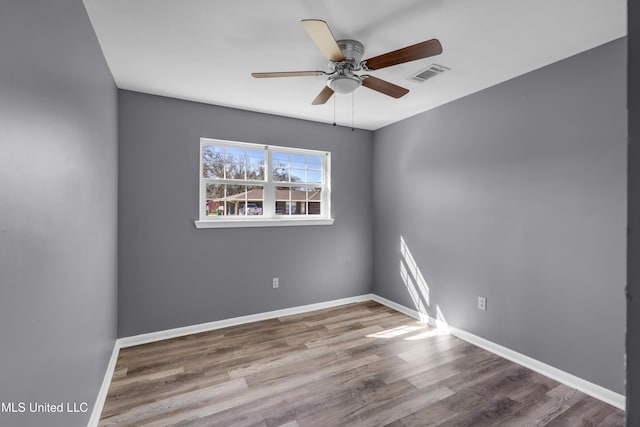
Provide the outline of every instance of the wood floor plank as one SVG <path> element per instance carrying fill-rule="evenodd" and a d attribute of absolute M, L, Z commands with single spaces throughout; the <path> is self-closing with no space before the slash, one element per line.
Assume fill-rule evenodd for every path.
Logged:
<path fill-rule="evenodd" d="M 441 365 L 437 365 L 431 368 L 415 374 L 408 378 L 413 385 L 420 389 L 424 389 L 429 387 L 442 381 L 463 375 L 468 372 L 469 366 L 474 366 L 479 363 L 487 360 L 487 356 L 484 352 L 476 351 L 476 352 L 465 354 L 463 357 L 455 359 Z"/>
<path fill-rule="evenodd" d="M 100 421 L 100 426 L 189 426 L 258 426 L 262 427 L 403 426 L 624 426 L 624 412 L 570 388 L 374 302 L 367 301 L 215 330 L 127 348 L 121 350 Z"/>
<path fill-rule="evenodd" d="M 148 372 L 143 375 L 135 376 L 123 376 L 112 381 L 111 385 L 116 388 L 128 385 L 132 383 L 143 382 L 147 382 L 174 376 L 184 373 L 184 367 L 176 367 L 178 368 L 165 369 L 153 372 Z"/>
<path fill-rule="evenodd" d="M 545 394 L 545 398 L 539 398 L 532 404 L 519 410 L 511 417 L 507 420 L 502 421 L 497 425 L 505 427 L 519 423 L 523 425 L 539 426 L 543 426 L 549 423 L 549 421 L 556 417 L 586 397 L 584 394 L 563 384 L 562 384 L 555 387 Z"/>
<path fill-rule="evenodd" d="M 364 411 L 360 411 L 342 421 L 345 425 L 364 426 L 362 427 L 371 426 L 386 425 L 404 417 L 406 413 L 412 412 L 415 408 L 427 406 L 454 394 L 453 391 L 447 388 L 440 388 L 416 393 L 411 393 L 394 399 L 387 397 L 387 403 Z"/>
<path fill-rule="evenodd" d="M 139 387 L 122 391 L 118 394 L 110 392 L 109 396 L 102 413 L 102 418 L 113 416 L 131 409 L 137 406 L 189 392 L 223 383 L 229 380 L 228 375 L 224 374 L 216 376 L 202 376 L 196 373 L 191 373 L 175 379 L 176 380 L 161 383 L 147 384 L 143 387 Z"/>
<path fill-rule="evenodd" d="M 110 418 L 104 420 L 100 425 L 104 427 L 123 424 L 123 422 L 132 423 L 139 423 L 145 419 L 151 417 L 155 417 L 176 411 L 188 405 L 191 406 L 196 405 L 200 402 L 207 402 L 240 392 L 249 389 L 243 378 L 242 378 L 205 388 L 196 390 L 160 400 L 145 404 L 139 405 Z"/>

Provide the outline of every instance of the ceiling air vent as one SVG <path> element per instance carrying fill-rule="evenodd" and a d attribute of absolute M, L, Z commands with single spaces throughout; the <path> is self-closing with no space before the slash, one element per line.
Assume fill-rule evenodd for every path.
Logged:
<path fill-rule="evenodd" d="M 422 83 L 431 78 L 446 71 L 450 70 L 450 68 L 437 64 L 433 64 L 428 67 L 409 77 L 409 80 L 420 83 Z"/>

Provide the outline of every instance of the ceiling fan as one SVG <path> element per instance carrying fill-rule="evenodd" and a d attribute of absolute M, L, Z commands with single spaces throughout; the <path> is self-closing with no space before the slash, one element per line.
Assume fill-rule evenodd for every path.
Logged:
<path fill-rule="evenodd" d="M 301 21 L 304 28 L 323 54 L 329 61 L 329 72 L 321 71 L 293 71 L 252 73 L 253 78 L 293 77 L 308 76 L 328 76 L 327 83 L 318 96 L 313 100 L 312 105 L 325 104 L 335 92 L 346 94 L 354 91 L 361 85 L 394 98 L 399 98 L 407 94 L 410 90 L 367 74 L 359 75 L 354 73 L 360 71 L 372 71 L 437 55 L 442 53 L 442 46 L 436 38 L 367 59 L 361 60 L 364 53 L 364 45 L 356 40 L 345 39 L 336 41 L 327 23 L 323 20 L 307 19 Z"/>

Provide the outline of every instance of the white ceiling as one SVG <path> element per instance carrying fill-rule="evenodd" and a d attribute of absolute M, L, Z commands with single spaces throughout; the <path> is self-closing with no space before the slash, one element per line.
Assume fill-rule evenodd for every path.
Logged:
<path fill-rule="evenodd" d="M 370 73 L 411 90 L 404 98 L 394 99 L 362 87 L 354 93 L 354 121 L 357 128 L 376 129 L 520 75 L 626 35 L 626 0 L 263 0 L 84 0 L 85 4 L 117 86 L 124 89 L 328 123 L 334 122 L 334 101 L 320 106 L 309 105 L 325 84 L 326 77 L 252 79 L 250 72 L 317 70 L 327 70 L 327 62 L 298 21 L 309 18 L 326 20 L 337 39 L 352 38 L 364 43 L 366 58 L 433 38 L 439 39 L 445 51 L 440 55 Z M 335 103 L 337 124 L 352 126 L 351 95 L 338 95 Z M 406 79 L 434 62 L 452 69 L 421 84 Z"/>

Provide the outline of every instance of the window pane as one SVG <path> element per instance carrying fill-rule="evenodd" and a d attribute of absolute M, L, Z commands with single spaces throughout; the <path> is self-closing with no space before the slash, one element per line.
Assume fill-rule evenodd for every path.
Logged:
<path fill-rule="evenodd" d="M 289 157 L 289 153 L 277 152 L 273 152 L 272 155 L 272 161 L 274 165 L 281 165 L 287 167 L 289 166 L 290 161 Z"/>
<path fill-rule="evenodd" d="M 290 188 L 290 200 L 288 208 L 290 215 L 305 215 L 307 210 L 306 206 L 307 202 L 307 194 L 305 188 Z"/>
<path fill-rule="evenodd" d="M 298 168 L 302 169 L 306 168 L 306 157 L 305 155 L 295 154 L 291 154 L 290 157 L 291 167 L 294 168 Z"/>
<path fill-rule="evenodd" d="M 321 184 L 322 182 L 322 175 L 321 171 L 317 170 L 308 170 L 307 173 L 307 181 L 305 182 Z"/>
<path fill-rule="evenodd" d="M 247 165 L 247 169 L 246 171 L 248 180 L 259 180 L 264 181 L 264 167 L 262 166 L 251 165 Z"/>
<path fill-rule="evenodd" d="M 245 172 L 245 163 L 227 163 L 226 168 L 227 166 L 227 172 L 226 179 L 237 179 L 242 180 L 246 179 Z"/>
<path fill-rule="evenodd" d="M 265 154 L 264 150 L 247 150 L 246 153 L 247 163 L 253 163 L 257 164 L 264 165 L 265 159 Z"/>
<path fill-rule="evenodd" d="M 207 184 L 206 193 L 205 211 L 207 216 L 238 215 L 246 216 L 251 215 L 263 215 L 264 192 L 262 186 L 253 186 L 222 184 Z"/>
<path fill-rule="evenodd" d="M 218 161 L 216 162 L 209 162 L 203 163 L 203 178 L 213 178 L 224 179 L 224 163 Z"/>
<path fill-rule="evenodd" d="M 308 214 L 311 215 L 320 215 L 321 213 L 321 203 L 319 202 L 311 202 L 311 200 L 308 204 Z"/>
<path fill-rule="evenodd" d="M 214 216 L 223 215 L 225 211 L 224 205 L 225 193 L 225 184 L 207 184 L 206 189 L 206 199 L 204 208 L 206 216 Z"/>
<path fill-rule="evenodd" d="M 321 194 L 322 190 L 321 186 L 316 188 L 309 188 L 308 191 L 308 199 L 309 201 L 313 201 L 320 202 L 321 200 Z"/>
<path fill-rule="evenodd" d="M 224 201 L 217 200 L 207 199 L 205 204 L 205 208 L 206 216 L 220 216 L 224 214 Z"/>
<path fill-rule="evenodd" d="M 274 181 L 279 182 L 289 182 L 289 171 L 287 167 L 277 166 L 274 165 L 273 170 L 272 176 Z"/>
<path fill-rule="evenodd" d="M 276 200 L 279 201 L 289 201 L 290 199 L 290 189 L 287 187 L 276 187 Z"/>
<path fill-rule="evenodd" d="M 306 158 L 308 167 L 311 168 L 317 169 L 321 169 L 322 167 L 322 157 L 320 156 L 307 155 Z"/>
<path fill-rule="evenodd" d="M 290 215 L 290 188 L 286 187 L 276 187 L 276 207 L 275 211 L 277 215 Z"/>
<path fill-rule="evenodd" d="M 240 201 L 237 205 L 238 207 L 237 209 L 238 215 L 252 216 L 253 215 L 263 215 L 263 187 L 259 186 L 247 186 L 244 195 L 244 201 Z"/>
<path fill-rule="evenodd" d="M 233 215 L 247 216 L 250 215 L 263 215 L 263 187 L 259 186 L 229 185 L 227 187 L 227 204 L 231 206 L 231 208 L 227 210 Z"/>
<path fill-rule="evenodd" d="M 242 170 L 242 178 L 239 177 L 241 173 L 239 165 L 238 165 L 234 163 L 224 163 L 224 178 L 227 179 L 244 179 L 244 173 Z"/>
<path fill-rule="evenodd" d="M 203 162 L 221 161 L 224 157 L 224 147 L 209 145 L 203 145 L 202 150 L 202 158 Z"/>
<path fill-rule="evenodd" d="M 227 185 L 226 186 L 226 196 L 229 201 L 232 197 L 240 197 L 239 194 L 243 196 L 246 190 L 246 185 L 229 184 Z"/>
<path fill-rule="evenodd" d="M 245 161 L 245 150 L 241 148 L 231 147 L 227 147 L 226 150 L 226 160 L 233 163 L 244 163 Z"/>
<path fill-rule="evenodd" d="M 306 182 L 306 175 L 305 170 L 297 169 L 291 169 L 290 172 L 290 182 Z"/>
<path fill-rule="evenodd" d="M 202 151 L 203 155 L 203 178 L 229 179 L 248 180 L 255 180 L 264 181 L 265 177 L 264 173 L 265 167 L 265 150 L 248 150 L 238 147 L 228 147 L 208 145 L 203 145 Z"/>
<path fill-rule="evenodd" d="M 290 168 L 289 154 L 280 152 L 272 152 L 272 179 L 277 182 L 289 182 L 289 166 Z"/>
<path fill-rule="evenodd" d="M 275 210 L 276 215 L 287 215 L 288 213 L 288 203 L 290 202 L 280 201 L 276 201 L 276 205 Z"/>
<path fill-rule="evenodd" d="M 321 211 L 321 188 L 311 187 L 312 188 L 298 187 L 276 187 L 276 215 L 320 215 Z"/>
<path fill-rule="evenodd" d="M 206 197 L 209 199 L 220 199 L 224 198 L 225 195 L 224 190 L 225 192 L 224 185 L 222 184 L 207 184 L 206 189 Z"/>
<path fill-rule="evenodd" d="M 308 188 L 308 215 L 321 215 L 321 201 L 322 200 L 321 196 L 322 188 L 318 187 L 319 188 Z"/>
<path fill-rule="evenodd" d="M 307 196 L 306 189 L 298 189 L 292 188 L 291 191 L 291 200 L 296 201 L 305 201 L 307 200 Z"/>
<path fill-rule="evenodd" d="M 290 205 L 292 205 L 290 207 L 291 215 L 306 215 L 306 201 L 292 201 Z"/>
<path fill-rule="evenodd" d="M 240 215 L 240 209 L 244 204 L 246 200 L 246 185 L 234 185 L 230 184 L 226 186 L 226 215 Z"/>

